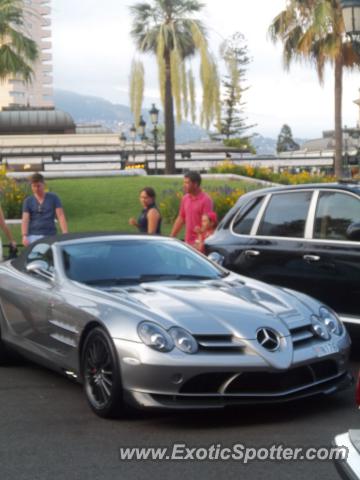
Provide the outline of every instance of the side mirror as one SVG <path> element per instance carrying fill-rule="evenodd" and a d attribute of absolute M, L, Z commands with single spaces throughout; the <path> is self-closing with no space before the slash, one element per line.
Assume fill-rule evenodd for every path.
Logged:
<path fill-rule="evenodd" d="M 53 280 L 54 276 L 53 275 L 49 270 L 49 266 L 47 262 L 43 260 L 35 260 L 27 265 L 25 270 L 29 273 L 37 274 L 38 275 L 49 280 Z"/>
<path fill-rule="evenodd" d="M 347 229 L 346 234 L 348 239 L 354 241 L 360 241 L 360 222 L 355 222 L 357 223 L 352 223 Z"/>
<path fill-rule="evenodd" d="M 211 252 L 208 256 L 209 260 L 210 260 L 215 263 L 221 266 L 223 265 L 224 261 L 224 256 L 217 252 Z"/>

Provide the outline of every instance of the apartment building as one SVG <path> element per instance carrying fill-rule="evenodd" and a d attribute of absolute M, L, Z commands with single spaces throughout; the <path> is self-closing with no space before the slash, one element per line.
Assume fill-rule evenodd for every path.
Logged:
<path fill-rule="evenodd" d="M 52 71 L 51 36 L 51 21 L 50 17 L 51 11 L 51 0 L 23 0 L 24 6 L 24 29 L 27 35 L 37 42 L 39 49 L 39 57 L 36 63 L 32 66 L 34 73 L 32 82 L 27 84 L 16 78 L 10 78 L 5 82 L 0 84 L 0 109 L 13 106 L 40 108 L 53 107 Z"/>

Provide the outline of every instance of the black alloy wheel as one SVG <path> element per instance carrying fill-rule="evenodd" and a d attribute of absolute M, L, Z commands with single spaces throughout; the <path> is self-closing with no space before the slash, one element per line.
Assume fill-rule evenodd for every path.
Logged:
<path fill-rule="evenodd" d="M 83 346 L 81 360 L 82 375 L 86 397 L 93 411 L 102 418 L 114 418 L 118 417 L 125 412 L 120 374 L 119 364 L 114 345 L 108 334 L 101 328 L 97 327 L 88 334 Z"/>

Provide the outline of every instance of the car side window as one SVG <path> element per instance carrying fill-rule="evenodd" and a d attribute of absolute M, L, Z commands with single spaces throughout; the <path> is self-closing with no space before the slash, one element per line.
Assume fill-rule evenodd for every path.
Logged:
<path fill-rule="evenodd" d="M 36 260 L 41 260 L 46 262 L 49 266 L 49 270 L 50 272 L 54 270 L 54 264 L 53 255 L 51 247 L 51 245 L 43 243 L 40 243 L 35 245 L 33 249 L 31 250 L 27 256 L 26 260 L 26 264 L 28 264 Z"/>
<path fill-rule="evenodd" d="M 306 221 L 313 191 L 304 191 L 302 192 L 296 192 L 273 194 L 267 207 L 265 213 L 258 230 L 257 235 L 266 236 L 291 237 L 300 238 L 304 236 Z"/>
<path fill-rule="evenodd" d="M 258 197 L 249 202 L 249 203 L 242 212 L 240 212 L 234 221 L 233 226 L 233 232 L 240 235 L 249 235 L 254 222 L 263 203 L 265 197 Z"/>
<path fill-rule="evenodd" d="M 348 194 L 339 192 L 327 192 L 320 192 L 315 219 L 314 238 L 318 239 L 339 240 L 348 240 L 346 233 L 347 229 L 351 224 L 360 222 L 360 200 Z"/>

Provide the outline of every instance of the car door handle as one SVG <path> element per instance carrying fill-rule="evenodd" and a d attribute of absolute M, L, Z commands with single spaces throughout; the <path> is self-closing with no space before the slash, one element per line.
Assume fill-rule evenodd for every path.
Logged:
<path fill-rule="evenodd" d="M 322 257 L 315 255 L 304 255 L 303 258 L 305 261 L 309 263 L 316 262 L 320 261 L 320 258 Z"/>
<path fill-rule="evenodd" d="M 250 257 L 258 257 L 260 254 L 260 252 L 256 250 L 247 250 L 244 252 L 245 256 Z"/>

